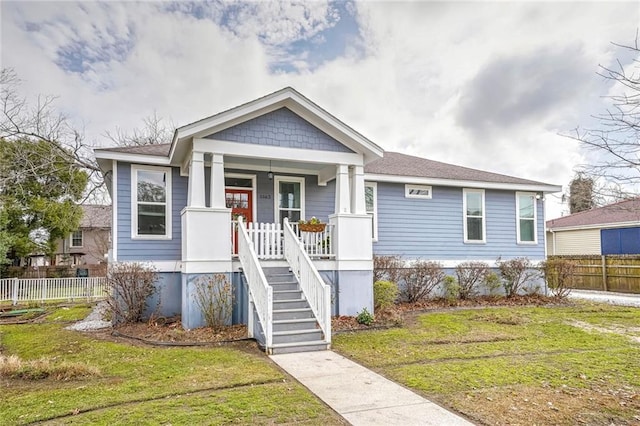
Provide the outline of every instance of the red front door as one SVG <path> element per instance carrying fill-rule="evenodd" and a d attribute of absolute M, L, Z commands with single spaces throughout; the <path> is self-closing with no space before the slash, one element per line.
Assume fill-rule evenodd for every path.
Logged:
<path fill-rule="evenodd" d="M 245 223 L 249 223 L 253 221 L 252 213 L 253 209 L 252 202 L 252 190 L 240 189 L 226 189 L 225 191 L 226 207 L 232 209 L 232 220 L 237 220 L 238 216 L 242 216 Z M 235 227 L 232 237 L 233 249 L 233 254 L 237 254 L 238 239 L 237 230 Z"/>

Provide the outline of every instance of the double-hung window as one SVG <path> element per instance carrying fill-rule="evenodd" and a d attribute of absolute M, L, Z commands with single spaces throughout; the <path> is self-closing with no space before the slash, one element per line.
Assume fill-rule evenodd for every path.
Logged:
<path fill-rule="evenodd" d="M 373 182 L 365 182 L 365 194 L 366 210 L 367 214 L 371 216 L 372 220 L 372 237 L 375 242 L 378 238 L 377 229 L 377 183 Z"/>
<path fill-rule="evenodd" d="M 70 239 L 70 247 L 75 248 L 83 247 L 83 234 L 82 230 L 77 230 L 72 233 Z"/>
<path fill-rule="evenodd" d="M 536 221 L 536 193 L 527 193 L 517 192 L 516 195 L 517 233 L 517 243 L 531 243 L 535 244 L 537 242 Z"/>
<path fill-rule="evenodd" d="M 133 165 L 132 171 L 132 238 L 147 239 L 171 239 L 171 168 Z"/>
<path fill-rule="evenodd" d="M 463 224 L 464 230 L 464 243 L 484 243 L 486 239 L 485 212 L 485 194 L 483 189 L 463 189 L 463 204 L 464 220 Z"/>
<path fill-rule="evenodd" d="M 278 222 L 281 224 L 286 216 L 291 224 L 305 218 L 305 179 L 301 177 L 276 176 L 275 181 L 275 191 L 277 195 L 275 209 Z"/>

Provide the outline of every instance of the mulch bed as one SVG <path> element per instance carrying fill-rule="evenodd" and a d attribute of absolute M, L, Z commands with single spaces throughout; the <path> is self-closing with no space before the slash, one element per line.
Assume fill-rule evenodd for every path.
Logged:
<path fill-rule="evenodd" d="M 504 306 L 539 306 L 565 304 L 569 303 L 555 298 L 533 295 L 508 298 L 483 296 L 467 300 L 458 300 L 450 301 L 443 299 L 430 300 L 413 303 L 402 303 L 385 312 L 377 313 L 375 322 L 369 326 L 358 323 L 355 317 L 345 316 L 337 316 L 332 318 L 332 333 L 350 332 L 398 327 L 422 313 L 447 309 Z M 162 322 L 149 322 L 119 326 L 112 331 L 115 336 L 129 338 L 149 343 L 201 344 L 240 341 L 247 339 L 247 325 L 239 325 L 229 326 L 217 331 L 207 327 L 188 330 L 182 328 L 179 317 L 174 317 Z"/>

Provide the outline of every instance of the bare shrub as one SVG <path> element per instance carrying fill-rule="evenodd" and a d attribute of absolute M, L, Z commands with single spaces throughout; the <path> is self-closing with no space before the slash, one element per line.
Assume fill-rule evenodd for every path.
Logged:
<path fill-rule="evenodd" d="M 456 268 L 456 272 L 458 287 L 458 291 L 460 299 L 468 299 L 477 295 L 477 286 L 485 281 L 488 273 L 489 273 L 489 266 L 486 262 L 472 261 L 467 261 L 459 264 Z"/>
<path fill-rule="evenodd" d="M 567 259 L 557 258 L 547 260 L 540 265 L 542 270 L 547 287 L 551 292 L 553 296 L 562 299 L 568 296 L 573 285 L 574 275 L 576 267 L 576 263 Z"/>
<path fill-rule="evenodd" d="M 193 296 L 205 319 L 205 323 L 215 331 L 219 331 L 223 327 L 231 322 L 233 307 L 233 290 L 231 285 L 224 274 L 216 274 L 212 276 L 208 275 L 204 275 L 196 279 L 194 283 L 195 288 L 195 292 Z"/>
<path fill-rule="evenodd" d="M 418 260 L 411 264 L 411 266 L 405 270 L 402 277 L 405 283 L 401 293 L 405 300 L 411 303 L 426 299 L 438 285 L 442 283 L 445 275 L 441 264 L 437 262 Z"/>
<path fill-rule="evenodd" d="M 530 282 L 539 277 L 539 273 L 532 265 L 530 260 L 525 257 L 520 257 L 504 261 L 499 258 L 496 262 L 501 275 L 503 288 L 504 288 L 506 297 L 509 298 L 514 296 Z"/>
<path fill-rule="evenodd" d="M 374 283 L 378 281 L 389 281 L 397 284 L 402 277 L 404 267 L 404 263 L 399 256 L 374 256 L 373 263 L 374 263 L 373 278 Z"/>
<path fill-rule="evenodd" d="M 147 299 L 156 292 L 155 284 L 158 279 L 158 273 L 153 267 L 140 263 L 117 263 L 111 267 L 107 276 L 107 281 L 108 295 L 106 301 L 108 305 L 112 320 L 115 324 L 124 323 L 134 323 L 142 321 L 146 305 Z"/>

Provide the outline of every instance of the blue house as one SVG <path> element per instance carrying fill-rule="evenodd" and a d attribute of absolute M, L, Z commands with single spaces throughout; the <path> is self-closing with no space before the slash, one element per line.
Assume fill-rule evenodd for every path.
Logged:
<path fill-rule="evenodd" d="M 108 183 L 113 205 L 112 262 L 149 262 L 161 273 L 158 288 L 160 310 L 166 315 L 181 314 L 184 328 L 203 326 L 203 318 L 193 299 L 198 277 L 222 273 L 233 285 L 235 293 L 234 323 L 246 323 L 251 334 L 270 352 L 321 349 L 331 344 L 331 315 L 353 315 L 365 308 L 373 312 L 372 263 L 373 255 L 399 255 L 408 260 L 420 258 L 442 262 L 446 268 L 463 261 L 526 256 L 535 261 L 545 258 L 544 193 L 561 191 L 558 186 L 438 162 L 386 151 L 294 90 L 287 88 L 177 129 L 170 144 L 100 149 L 94 151 Z M 313 217 L 327 225 L 309 228 L 297 222 Z"/>

